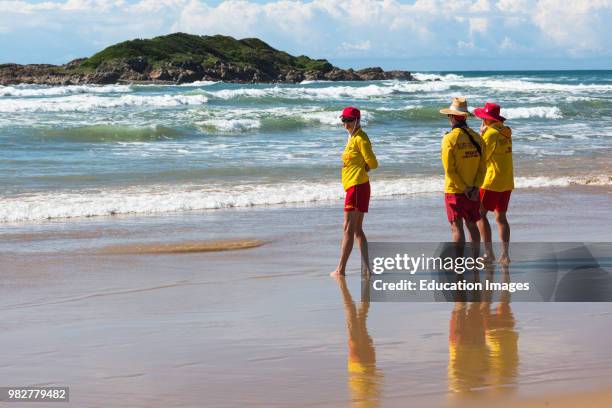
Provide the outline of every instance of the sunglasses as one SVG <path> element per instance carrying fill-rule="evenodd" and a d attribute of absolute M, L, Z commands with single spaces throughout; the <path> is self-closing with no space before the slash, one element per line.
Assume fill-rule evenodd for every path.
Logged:
<path fill-rule="evenodd" d="M 350 123 L 355 121 L 355 119 L 353 118 L 342 117 L 341 120 L 342 123 Z"/>

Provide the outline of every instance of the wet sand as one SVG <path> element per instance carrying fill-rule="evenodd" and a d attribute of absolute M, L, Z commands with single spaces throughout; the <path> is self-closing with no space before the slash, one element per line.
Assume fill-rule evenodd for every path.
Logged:
<path fill-rule="evenodd" d="M 0 356 L 0 385 L 69 385 L 71 405 L 81 407 L 209 406 L 214 407 L 257 406 L 416 406 L 429 407 L 470 405 L 537 406 L 544 401 L 555 407 L 576 398 L 587 406 L 609 406 L 609 393 L 583 394 L 612 388 L 612 350 L 609 345 L 612 323 L 612 305 L 605 303 L 506 303 L 478 304 L 361 302 L 358 256 L 354 252 L 346 281 L 335 281 L 327 276 L 337 261 L 342 213 L 340 202 L 315 207 L 301 206 L 207 212 L 161 217 L 136 218 L 124 217 L 3 227 L 0 246 L 2 281 L 0 288 Z M 579 187 L 559 190 L 519 190 L 513 196 L 511 219 L 515 241 L 609 241 L 611 205 L 609 189 Z M 441 197 L 425 195 L 373 202 L 365 227 L 371 241 L 439 241 L 449 239 Z M 205 244 L 255 239 L 265 245 L 232 251 L 213 252 L 101 253 L 107 247 L 163 248 L 180 242 Z"/>
<path fill-rule="evenodd" d="M 566 408 L 582 406 L 583 407 L 608 407 L 612 405 L 612 391 L 608 390 L 599 390 L 586 393 L 555 395 L 536 399 L 524 400 L 520 401 L 520 406 L 526 408 L 536 408 L 545 407 Z M 514 405 L 506 404 L 509 407 Z"/>
<path fill-rule="evenodd" d="M 216 252 L 240 250 L 259 247 L 265 243 L 261 241 L 244 239 L 242 240 L 208 241 L 200 242 L 157 243 L 141 245 L 128 244 L 106 247 L 98 252 L 102 254 L 132 254 L 136 255 L 145 254 L 177 254 L 207 252 Z"/>

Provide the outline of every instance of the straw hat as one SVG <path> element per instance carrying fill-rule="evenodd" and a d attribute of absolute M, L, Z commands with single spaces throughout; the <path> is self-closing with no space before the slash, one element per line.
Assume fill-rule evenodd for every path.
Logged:
<path fill-rule="evenodd" d="M 443 114 L 449 115 L 466 116 L 464 117 L 471 116 L 471 114 L 468 110 L 467 105 L 467 101 L 465 97 L 458 97 L 452 99 L 452 103 L 448 109 L 441 109 L 439 112 Z"/>

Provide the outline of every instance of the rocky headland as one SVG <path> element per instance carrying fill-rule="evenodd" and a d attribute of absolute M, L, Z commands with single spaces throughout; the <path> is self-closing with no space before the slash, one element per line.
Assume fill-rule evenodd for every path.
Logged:
<path fill-rule="evenodd" d="M 0 64 L 0 84 L 5 85 L 21 84 L 62 85 L 128 83 L 159 83 L 178 84 L 199 81 L 219 81 L 243 83 L 275 83 L 297 83 L 308 80 L 353 81 L 395 79 L 414 80 L 409 71 L 388 71 L 375 67 L 358 70 L 337 68 L 324 59 L 313 59 L 306 56 L 294 56 L 275 49 L 259 39 L 251 38 L 238 40 L 227 36 L 200 36 L 181 33 L 175 33 L 150 39 L 137 39 L 112 45 L 88 58 L 80 58 L 63 65 L 39 64 Z"/>

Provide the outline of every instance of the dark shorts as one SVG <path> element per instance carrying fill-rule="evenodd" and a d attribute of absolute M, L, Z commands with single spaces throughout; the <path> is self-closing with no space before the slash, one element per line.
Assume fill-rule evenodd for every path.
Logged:
<path fill-rule="evenodd" d="M 365 183 L 353 186 L 346 190 L 346 195 L 344 209 L 345 212 L 356 211 L 364 213 L 368 212 L 371 188 L 370 190 L 370 182 Z"/>
<path fill-rule="evenodd" d="M 508 208 L 510 197 L 512 190 L 508 190 L 503 192 L 497 192 L 489 190 L 480 189 L 480 200 L 484 209 L 488 211 L 493 211 L 506 212 Z"/>
<path fill-rule="evenodd" d="M 462 193 L 457 194 L 449 193 L 445 193 L 445 204 L 449 222 L 452 222 L 460 218 L 462 218 L 470 222 L 476 222 L 481 219 L 480 212 L 480 201 L 473 201 L 469 199 Z"/>

